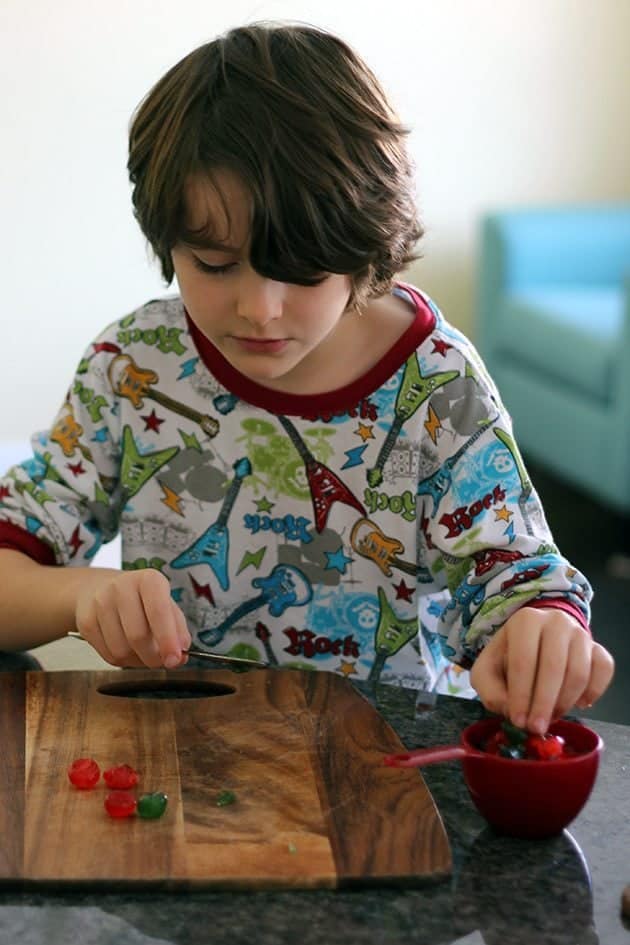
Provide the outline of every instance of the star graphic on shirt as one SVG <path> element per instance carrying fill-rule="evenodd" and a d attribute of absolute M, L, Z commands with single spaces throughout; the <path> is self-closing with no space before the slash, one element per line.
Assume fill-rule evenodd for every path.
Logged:
<path fill-rule="evenodd" d="M 346 569 L 348 564 L 352 563 L 353 559 L 344 554 L 342 545 L 340 545 L 336 552 L 324 552 L 328 560 L 324 570 L 331 570 L 336 569 L 342 574 L 346 574 Z"/>
<path fill-rule="evenodd" d="M 393 585 L 396 591 L 396 600 L 401 599 L 410 602 L 412 598 L 414 591 L 414 587 L 408 587 L 405 583 L 404 579 L 402 579 L 398 585 Z"/>
<path fill-rule="evenodd" d="M 354 431 L 355 435 L 358 435 L 362 440 L 364 442 L 369 439 L 374 439 L 373 426 L 360 423 L 357 429 Z"/>
<path fill-rule="evenodd" d="M 181 508 L 181 497 L 171 489 L 160 481 L 159 484 L 165 496 L 160 501 L 168 508 L 183 517 L 184 513 Z"/>
<path fill-rule="evenodd" d="M 202 597 L 207 600 L 213 606 L 215 606 L 215 601 L 209 584 L 203 585 L 197 582 L 193 576 L 189 574 L 195 595 L 198 598 Z"/>
<path fill-rule="evenodd" d="M 353 674 L 357 674 L 356 666 L 356 662 L 352 662 L 341 660 L 340 665 L 336 669 L 336 671 L 345 677 L 347 677 Z"/>
<path fill-rule="evenodd" d="M 0 486 L 0 503 L 5 499 L 10 498 L 11 494 L 9 487 L 5 486 Z"/>
<path fill-rule="evenodd" d="M 145 432 L 149 430 L 153 432 L 159 433 L 160 425 L 165 422 L 163 418 L 158 418 L 154 408 L 149 415 L 141 415 L 141 419 L 145 422 Z"/>
<path fill-rule="evenodd" d="M 453 346 L 442 339 L 437 339 L 433 338 L 432 340 L 434 345 L 433 349 L 431 353 L 438 353 L 445 358 L 446 352 Z"/>
<path fill-rule="evenodd" d="M 360 465 L 363 461 L 362 456 L 367 447 L 365 445 L 344 451 L 348 458 L 341 468 L 343 469 L 350 468 Z"/>
<path fill-rule="evenodd" d="M 271 511 L 274 507 L 275 503 L 270 502 L 266 496 L 264 496 L 255 502 L 256 507 L 258 512 L 267 513 Z"/>
<path fill-rule="evenodd" d="M 499 509 L 495 509 L 495 521 L 502 520 L 509 523 L 513 515 L 512 511 L 508 510 L 506 506 L 504 506 Z"/>
<path fill-rule="evenodd" d="M 79 463 L 74 464 L 68 463 L 67 466 L 73 474 L 74 476 L 78 476 L 86 473 L 86 469 L 83 466 L 81 461 L 77 462 Z"/>
<path fill-rule="evenodd" d="M 74 530 L 70 539 L 69 543 L 71 548 L 73 549 L 70 557 L 74 558 L 78 552 L 80 548 L 85 542 L 79 538 L 79 530 L 81 526 L 77 525 Z"/>

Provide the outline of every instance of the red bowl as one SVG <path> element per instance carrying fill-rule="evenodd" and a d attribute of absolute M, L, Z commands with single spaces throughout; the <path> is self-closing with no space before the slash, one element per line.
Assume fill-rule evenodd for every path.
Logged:
<path fill-rule="evenodd" d="M 485 741 L 501 727 L 501 718 L 488 718 L 468 726 L 462 733 L 462 745 L 466 750 L 461 759 L 465 781 L 474 804 L 486 820 L 498 831 L 517 837 L 536 838 L 548 837 L 561 832 L 578 814 L 588 799 L 596 779 L 603 742 L 593 730 L 580 723 L 561 720 L 551 724 L 549 732 L 563 737 L 567 746 L 573 748 L 578 754 L 551 761 L 511 759 L 482 751 Z"/>

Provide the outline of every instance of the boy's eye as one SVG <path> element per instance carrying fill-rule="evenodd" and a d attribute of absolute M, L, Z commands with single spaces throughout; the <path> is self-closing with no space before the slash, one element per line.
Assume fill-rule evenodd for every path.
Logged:
<path fill-rule="evenodd" d="M 238 264 L 234 263 L 230 263 L 221 265 L 213 265 L 205 262 L 193 254 L 192 259 L 196 268 L 205 273 L 215 275 L 222 275 L 233 269 Z"/>

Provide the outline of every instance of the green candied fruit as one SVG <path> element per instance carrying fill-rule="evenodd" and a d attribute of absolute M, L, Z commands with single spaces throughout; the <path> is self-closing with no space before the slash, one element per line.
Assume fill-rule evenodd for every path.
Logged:
<path fill-rule="evenodd" d="M 509 720 L 504 720 L 501 727 L 508 738 L 510 745 L 523 746 L 528 736 L 528 732 L 524 729 L 519 728 L 511 723 Z"/>
<path fill-rule="evenodd" d="M 144 794 L 139 798 L 137 806 L 137 812 L 140 817 L 147 819 L 156 819 L 162 816 L 166 809 L 168 801 L 167 795 L 162 792 L 149 793 Z"/>
<path fill-rule="evenodd" d="M 217 795 L 216 800 L 216 806 L 222 807 L 227 806 L 233 804 L 236 800 L 236 795 L 231 791 L 227 790 L 223 790 Z"/>

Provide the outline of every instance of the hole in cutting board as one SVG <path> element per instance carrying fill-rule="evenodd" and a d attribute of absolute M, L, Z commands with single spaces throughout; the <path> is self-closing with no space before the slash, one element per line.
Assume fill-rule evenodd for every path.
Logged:
<path fill-rule="evenodd" d="M 127 698 L 150 699 L 183 699 L 217 697 L 235 693 L 235 688 L 228 685 L 210 682 L 191 680 L 187 681 L 181 680 L 155 681 L 147 680 L 143 681 L 114 682 L 97 687 L 100 694 Z"/>

